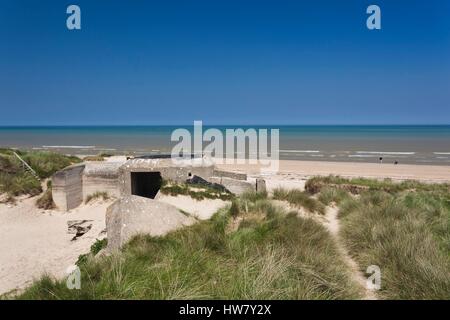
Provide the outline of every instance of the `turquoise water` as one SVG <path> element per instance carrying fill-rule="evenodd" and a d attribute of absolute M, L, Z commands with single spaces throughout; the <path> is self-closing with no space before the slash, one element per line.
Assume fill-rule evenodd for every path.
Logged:
<path fill-rule="evenodd" d="M 280 126 L 269 125 L 252 127 L 256 129 L 267 128 L 280 128 L 280 159 L 379 162 L 379 157 L 383 157 L 383 162 L 398 161 L 402 163 L 435 164 L 450 164 L 450 125 L 434 126 Z M 181 126 L 73 126 L 63 127 L 53 126 L 43 127 L 0 127 L 0 146 L 7 147 L 52 150 L 75 154 L 94 154 L 107 151 L 112 153 L 129 152 L 137 155 L 165 153 L 170 152 L 175 142 L 170 141 L 171 132 Z M 249 126 L 217 126 L 219 130 L 242 128 L 248 130 Z M 193 127 L 185 127 L 191 131 Z M 204 126 L 204 130 L 211 127 Z"/>

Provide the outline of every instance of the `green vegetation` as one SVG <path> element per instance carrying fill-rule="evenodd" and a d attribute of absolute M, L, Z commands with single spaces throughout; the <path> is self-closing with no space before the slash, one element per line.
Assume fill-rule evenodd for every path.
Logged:
<path fill-rule="evenodd" d="M 339 217 L 342 225 L 341 233 L 350 252 L 364 272 L 366 267 L 370 265 L 377 265 L 381 268 L 382 280 L 380 296 L 391 299 L 450 299 L 450 195 L 447 184 L 424 184 L 416 182 L 395 183 L 387 181 L 379 181 L 363 179 L 355 179 L 349 180 L 330 176 L 329 180 L 331 184 L 357 184 L 371 186 L 369 190 L 362 192 L 359 198 L 339 197 L 340 205 Z M 327 195 L 324 198 L 328 201 L 331 197 Z M 322 192 L 329 193 L 324 188 Z M 322 182 L 327 179 L 319 178 Z"/>
<path fill-rule="evenodd" d="M 390 179 L 379 180 L 363 178 L 356 178 L 348 179 L 337 176 L 331 176 L 315 177 L 308 180 L 305 185 L 305 188 L 309 193 L 314 194 L 320 192 L 321 188 L 332 186 L 345 189 L 349 191 L 356 191 L 353 193 L 358 193 L 362 191 L 370 190 L 375 191 L 382 191 L 390 193 L 396 193 L 402 191 L 429 191 L 450 192 L 450 184 L 431 184 L 421 183 L 413 180 L 409 180 L 401 182 L 394 182 Z"/>
<path fill-rule="evenodd" d="M 105 158 L 108 157 L 114 156 L 114 154 L 105 152 L 102 152 L 97 156 Z"/>
<path fill-rule="evenodd" d="M 47 180 L 47 188 L 43 195 L 39 198 L 37 199 L 36 204 L 37 207 L 43 209 L 47 210 L 54 209 L 56 206 L 53 200 L 52 193 L 52 191 L 51 180 Z"/>
<path fill-rule="evenodd" d="M 349 193 L 345 190 L 333 187 L 326 187 L 322 188 L 318 197 L 318 200 L 323 204 L 327 206 L 331 205 L 333 203 L 338 204 L 347 199 L 350 197 Z"/>
<path fill-rule="evenodd" d="M 103 161 L 105 160 L 103 156 L 99 155 L 94 155 L 96 156 L 87 156 L 83 158 L 83 161 Z"/>
<path fill-rule="evenodd" d="M 41 193 L 42 189 L 39 181 L 29 173 L 23 171 L 19 171 L 14 174 L 4 173 L 6 172 L 0 172 L 0 193 L 7 193 L 11 197 L 18 196 L 23 194 L 27 194 L 31 196 L 37 195 Z"/>
<path fill-rule="evenodd" d="M 85 200 L 85 202 L 86 204 L 93 200 L 101 198 L 105 201 L 109 199 L 110 197 L 107 192 L 100 192 L 98 191 L 94 193 L 87 196 Z"/>
<path fill-rule="evenodd" d="M 88 259 L 93 257 L 99 253 L 102 249 L 106 248 L 107 244 L 108 243 L 106 238 L 100 240 L 98 238 L 90 248 L 90 252 L 89 253 L 80 255 L 76 263 L 77 266 L 81 266 L 86 263 L 87 263 Z"/>
<path fill-rule="evenodd" d="M 163 194 L 174 196 L 181 195 L 185 195 L 189 196 L 194 199 L 198 200 L 209 199 L 220 199 L 225 201 L 234 199 L 234 195 L 228 192 L 219 190 L 205 185 L 200 187 L 194 186 L 189 185 L 184 183 L 177 183 L 170 181 L 164 181 L 159 191 Z"/>
<path fill-rule="evenodd" d="M 313 220 L 300 218 L 294 213 L 288 214 L 271 205 L 268 199 L 252 201 L 235 201 L 235 206 L 246 206 L 247 210 L 239 210 L 239 219 L 232 219 L 228 208 L 220 211 L 209 221 L 203 221 L 162 237 L 136 236 L 116 255 L 95 258 L 91 255 L 79 263 L 82 279 L 81 290 L 67 290 L 64 280 L 55 280 L 45 277 L 36 282 L 17 298 L 24 299 L 293 299 L 349 299 L 360 298 L 360 288 L 350 280 L 347 268 L 341 259 L 339 253 L 326 229 Z M 229 225 L 240 221 L 238 228 L 230 230 Z"/>
<path fill-rule="evenodd" d="M 83 161 L 104 161 L 106 157 L 107 158 L 113 156 L 113 154 L 104 152 L 102 152 L 96 155 L 86 156 L 83 159 Z"/>
<path fill-rule="evenodd" d="M 236 200 L 234 200 L 231 205 L 230 208 L 229 212 L 231 217 L 235 218 L 239 215 L 240 211 L 239 205 L 238 204 Z"/>
<path fill-rule="evenodd" d="M 259 200 L 263 200 L 268 198 L 268 196 L 267 192 L 265 192 L 247 191 L 239 196 L 239 199 L 243 201 L 246 201 L 255 202 Z"/>
<path fill-rule="evenodd" d="M 6 193 L 11 197 L 17 196 L 22 194 L 35 195 L 40 194 L 42 190 L 40 182 L 32 175 L 23 169 L 22 165 L 18 159 L 13 155 L 13 151 L 9 149 L 0 149 L 0 193 Z M 41 179 L 49 178 L 52 174 L 61 169 L 72 164 L 80 161 L 80 159 L 52 152 L 38 151 L 17 151 L 15 152 L 20 155 L 36 172 Z"/>
<path fill-rule="evenodd" d="M 305 192 L 303 192 L 297 189 L 286 190 L 286 189 L 279 188 L 274 190 L 273 194 L 273 198 L 277 200 L 282 200 L 287 201 L 291 204 L 297 207 L 302 207 L 312 213 L 325 214 L 325 206 L 320 202 L 311 197 Z"/>
<path fill-rule="evenodd" d="M 20 156 L 33 168 L 41 179 L 51 177 L 55 172 L 73 164 L 81 162 L 79 158 L 72 156 L 68 156 L 61 154 L 53 152 L 43 151 L 29 151 L 27 152 L 21 152 Z"/>

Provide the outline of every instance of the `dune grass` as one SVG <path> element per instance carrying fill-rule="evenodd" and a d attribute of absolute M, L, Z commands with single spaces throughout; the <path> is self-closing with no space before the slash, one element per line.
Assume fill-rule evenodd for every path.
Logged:
<path fill-rule="evenodd" d="M 351 196 L 350 195 L 347 191 L 337 188 L 331 187 L 324 187 L 326 188 L 322 188 L 318 197 L 319 201 L 326 206 L 328 206 L 334 203 L 334 204 L 338 204 L 347 199 Z"/>
<path fill-rule="evenodd" d="M 83 161 L 98 161 L 100 162 L 105 160 L 103 156 L 98 155 L 94 155 L 92 156 L 85 156 L 83 159 Z"/>
<path fill-rule="evenodd" d="M 322 215 L 325 214 L 325 207 L 322 203 L 311 197 L 308 193 L 295 189 L 287 190 L 282 188 L 278 188 L 273 191 L 273 199 L 279 200 L 283 200 L 288 202 L 292 205 L 297 207 L 301 207 L 313 213 L 317 213 Z"/>
<path fill-rule="evenodd" d="M 5 193 L 12 197 L 18 196 L 23 194 L 27 194 L 32 196 L 40 194 L 42 192 L 42 188 L 39 181 L 34 177 L 30 174 L 26 172 L 19 172 L 15 174 L 11 174 L 0 172 L 0 193 Z"/>
<path fill-rule="evenodd" d="M 5 193 L 13 197 L 23 194 L 34 195 L 40 194 L 42 190 L 40 183 L 36 178 L 22 168 L 21 164 L 17 158 L 13 155 L 13 150 L 4 148 L 0 150 L 0 192 Z M 52 174 L 61 169 L 72 164 L 80 161 L 80 159 L 52 152 L 38 151 L 23 151 L 15 150 L 36 172 L 41 179 L 49 178 Z"/>
<path fill-rule="evenodd" d="M 76 265 L 81 266 L 89 261 L 87 260 L 91 258 L 92 258 L 97 254 L 103 249 L 106 248 L 108 242 L 106 238 L 100 240 L 98 239 L 91 245 L 89 253 L 80 255 L 77 260 Z"/>
<path fill-rule="evenodd" d="M 448 184 L 428 184 L 415 181 L 394 182 L 389 180 L 374 180 L 361 178 L 351 179 L 332 176 L 328 177 L 316 177 L 307 181 L 306 186 L 315 193 L 320 192 L 318 198 L 322 203 L 327 204 L 334 202 L 339 204 L 339 218 L 341 222 L 341 235 L 350 253 L 358 263 L 363 273 L 369 265 L 378 265 L 381 270 L 381 289 L 379 293 L 380 298 L 397 299 L 450 299 L 450 193 Z M 364 187 L 359 196 L 351 197 L 347 191 L 355 187 Z"/>
<path fill-rule="evenodd" d="M 36 200 L 36 206 L 41 209 L 48 210 L 56 208 L 56 204 L 54 203 L 52 195 L 52 189 L 51 180 L 47 180 L 47 188 L 46 190 L 41 197 Z"/>
<path fill-rule="evenodd" d="M 17 298 L 24 299 L 351 299 L 360 297 L 360 288 L 350 280 L 347 268 L 343 262 L 327 231 L 319 224 L 310 219 L 299 218 L 294 214 L 288 214 L 275 207 L 267 199 L 236 201 L 238 219 L 233 219 L 228 208 L 220 211 L 210 220 L 201 222 L 162 237 L 136 236 L 120 252 L 108 257 L 94 258 L 90 257 L 80 264 L 82 278 L 80 290 L 68 290 L 64 282 L 45 277 L 36 282 Z M 240 221 L 238 228 L 231 230 L 228 225 Z"/>
<path fill-rule="evenodd" d="M 214 188 L 205 185 L 200 187 L 192 186 L 185 183 L 178 183 L 171 181 L 163 181 L 160 191 L 162 194 L 174 196 L 182 195 L 186 195 L 192 198 L 197 200 L 210 199 L 220 199 L 225 201 L 232 200 L 235 196 L 229 192 L 218 190 Z"/>
<path fill-rule="evenodd" d="M 360 199 L 347 199 L 341 204 L 340 215 L 342 223 L 342 235 L 352 255 L 363 269 L 370 265 L 377 265 L 381 268 L 382 278 L 380 296 L 391 299 L 450 299 L 450 213 L 447 193 L 447 199 L 441 194 L 437 195 L 427 192 L 406 192 L 394 195 L 381 191 L 373 191 L 362 194 Z"/>
<path fill-rule="evenodd" d="M 64 168 L 70 165 L 81 162 L 79 158 L 72 156 L 68 156 L 61 154 L 53 152 L 43 151 L 21 151 L 21 156 L 36 172 L 40 178 L 48 178 L 52 176 L 55 172 Z"/>
<path fill-rule="evenodd" d="M 428 184 L 412 180 L 408 180 L 400 182 L 394 182 L 390 179 L 385 179 L 381 180 L 364 178 L 355 178 L 349 179 L 338 176 L 329 175 L 331 176 L 319 176 L 308 179 L 305 185 L 305 189 L 310 193 L 314 194 L 320 192 L 322 187 L 328 187 L 332 186 L 337 187 L 349 187 L 353 186 L 372 191 L 382 191 L 393 194 L 403 191 L 427 191 L 450 192 L 450 184 Z"/>

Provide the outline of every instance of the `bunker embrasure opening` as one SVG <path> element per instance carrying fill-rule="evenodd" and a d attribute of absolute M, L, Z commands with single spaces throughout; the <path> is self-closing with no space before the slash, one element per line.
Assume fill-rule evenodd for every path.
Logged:
<path fill-rule="evenodd" d="M 131 172 L 131 194 L 148 198 L 154 199 L 161 187 L 162 181 L 161 172 Z"/>

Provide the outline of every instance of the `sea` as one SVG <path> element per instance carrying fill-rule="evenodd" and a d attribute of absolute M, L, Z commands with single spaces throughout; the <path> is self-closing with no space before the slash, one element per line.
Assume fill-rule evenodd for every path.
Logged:
<path fill-rule="evenodd" d="M 220 130 L 241 128 L 245 130 L 252 128 L 257 129 L 279 129 L 280 136 L 279 149 L 280 159 L 295 160 L 366 162 L 375 162 L 392 163 L 450 165 L 450 125 L 295 125 L 236 126 L 229 125 L 213 127 Z M 171 134 L 175 129 L 184 128 L 192 132 L 193 126 L 160 126 L 10 126 L 0 127 L 0 147 L 39 150 L 49 150 L 77 155 L 92 155 L 102 153 L 116 154 L 147 155 L 168 154 L 177 142 L 171 140 Z M 203 126 L 203 132 L 212 126 Z"/>

